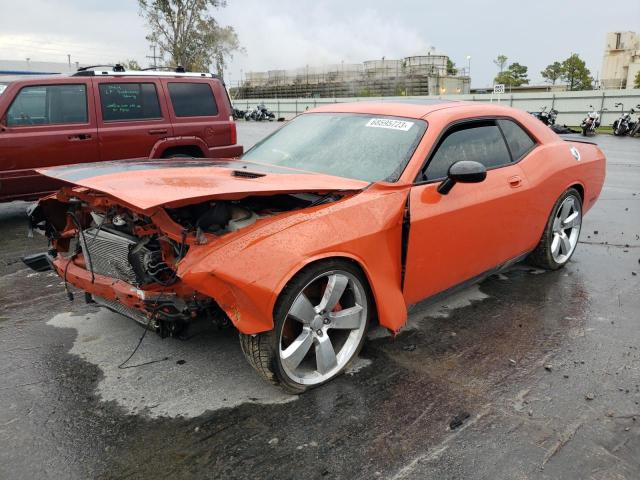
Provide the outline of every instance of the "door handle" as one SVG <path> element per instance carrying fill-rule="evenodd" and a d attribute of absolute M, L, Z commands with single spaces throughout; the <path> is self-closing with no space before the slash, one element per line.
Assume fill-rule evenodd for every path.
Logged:
<path fill-rule="evenodd" d="M 513 188 L 516 188 L 522 185 L 522 179 L 518 176 L 511 176 L 508 181 L 510 186 Z"/>
<path fill-rule="evenodd" d="M 166 134 L 168 133 L 168 129 L 164 128 L 166 129 L 159 128 L 161 129 L 151 129 L 147 132 L 152 135 L 157 134 Z"/>
<path fill-rule="evenodd" d="M 76 141 L 89 140 L 92 138 L 91 134 L 77 134 L 75 135 L 70 135 L 68 136 L 68 140 L 72 141 Z"/>

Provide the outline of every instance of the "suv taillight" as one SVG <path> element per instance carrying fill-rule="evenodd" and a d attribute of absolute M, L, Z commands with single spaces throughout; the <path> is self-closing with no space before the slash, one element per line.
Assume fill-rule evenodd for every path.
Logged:
<path fill-rule="evenodd" d="M 234 146 L 237 142 L 237 135 L 236 124 L 233 118 L 234 117 L 230 115 L 229 120 L 231 124 L 231 135 L 230 144 Z"/>

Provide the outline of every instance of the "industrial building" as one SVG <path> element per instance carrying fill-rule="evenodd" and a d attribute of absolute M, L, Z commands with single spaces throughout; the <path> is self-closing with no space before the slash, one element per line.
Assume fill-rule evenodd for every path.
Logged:
<path fill-rule="evenodd" d="M 630 89 L 634 88 L 634 80 L 640 70 L 640 35 L 630 31 L 624 32 L 612 32 L 607 34 L 601 74 L 601 80 L 600 84 L 602 89 Z"/>
<path fill-rule="evenodd" d="M 463 68 L 448 71 L 449 56 L 443 55 L 429 54 L 406 57 L 400 60 L 383 58 L 378 60 L 371 60 L 356 64 L 344 63 L 320 66 L 310 66 L 289 70 L 272 70 L 265 72 L 247 72 L 245 77 L 237 87 L 231 89 L 231 94 L 235 99 L 276 98 L 317 98 L 340 97 L 465 94 L 470 92 L 470 78 L 468 72 Z"/>

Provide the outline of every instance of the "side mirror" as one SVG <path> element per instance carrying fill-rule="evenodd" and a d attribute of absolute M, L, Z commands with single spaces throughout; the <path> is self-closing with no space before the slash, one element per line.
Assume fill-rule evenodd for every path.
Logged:
<path fill-rule="evenodd" d="M 448 173 L 448 177 L 437 188 L 438 193 L 446 196 L 456 183 L 478 183 L 484 181 L 486 177 L 486 169 L 484 165 L 478 162 L 472 161 L 458 161 L 450 166 Z"/>

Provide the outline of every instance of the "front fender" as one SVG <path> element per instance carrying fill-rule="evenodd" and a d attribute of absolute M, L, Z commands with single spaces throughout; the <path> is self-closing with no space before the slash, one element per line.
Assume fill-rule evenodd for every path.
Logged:
<path fill-rule="evenodd" d="M 368 279 L 376 305 L 380 324 L 396 332 L 406 321 L 407 311 L 401 289 L 401 233 L 403 214 L 409 187 L 374 185 L 366 191 L 334 203 L 267 219 L 232 235 L 237 235 L 233 240 L 208 245 L 192 247 L 179 266 L 178 274 L 188 286 L 215 299 L 241 333 L 254 334 L 273 329 L 273 310 L 279 294 L 292 277 L 308 264 L 325 258 L 346 257 L 358 263 Z"/>

